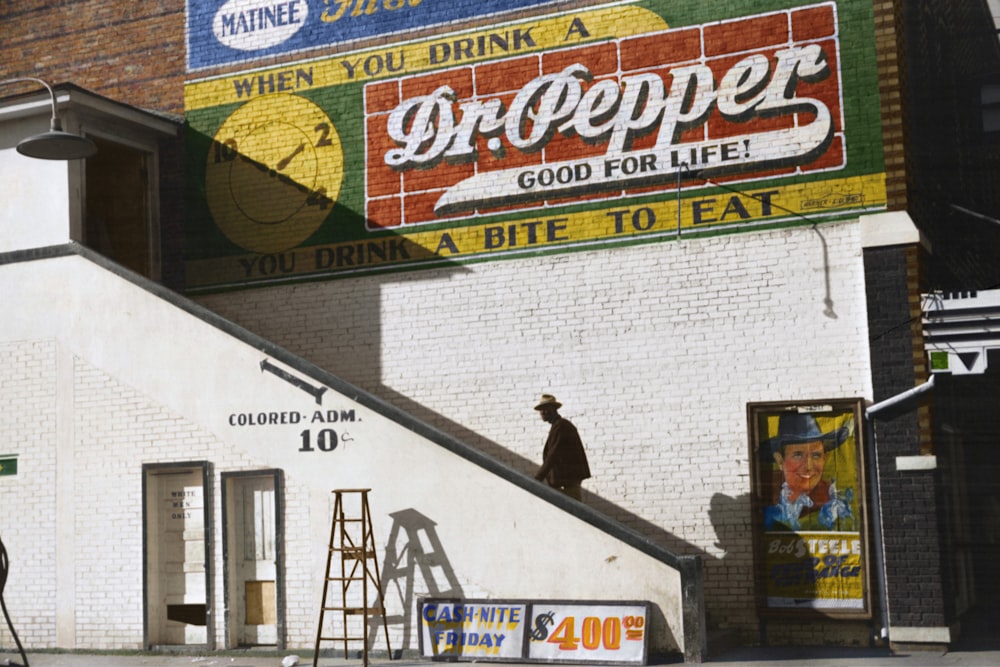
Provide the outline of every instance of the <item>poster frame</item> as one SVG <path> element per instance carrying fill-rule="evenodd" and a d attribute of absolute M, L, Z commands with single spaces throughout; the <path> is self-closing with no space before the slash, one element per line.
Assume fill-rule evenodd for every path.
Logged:
<path fill-rule="evenodd" d="M 789 619 L 828 618 L 851 620 L 871 619 L 872 615 L 871 591 L 872 569 L 870 525 L 868 509 L 867 431 L 864 419 L 864 401 L 861 397 L 799 401 L 752 402 L 747 404 L 748 444 L 751 479 L 751 531 L 753 539 L 755 595 L 757 611 L 760 616 Z M 771 505 L 775 470 L 769 443 L 773 436 L 766 420 L 784 414 L 795 414 L 843 418 L 841 423 L 849 424 L 850 432 L 845 441 L 854 441 L 855 486 L 857 514 L 857 538 L 860 543 L 860 598 L 853 601 L 855 606 L 841 607 L 821 603 L 818 598 L 797 601 L 803 606 L 789 606 L 772 602 L 769 597 L 768 536 L 783 531 L 765 531 L 765 508 Z M 794 535 L 814 531 L 786 531 Z"/>

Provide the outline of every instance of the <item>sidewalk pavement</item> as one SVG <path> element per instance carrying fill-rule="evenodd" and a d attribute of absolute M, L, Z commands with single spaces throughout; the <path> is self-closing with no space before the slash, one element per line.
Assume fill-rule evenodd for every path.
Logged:
<path fill-rule="evenodd" d="M 816 667 L 996 667 L 1000 664 L 1000 649 L 933 651 L 916 650 L 907 652 L 876 648 L 851 648 L 784 647 L 780 648 L 738 648 L 710 658 L 703 663 L 712 667 L 794 667 L 801 665 Z M 259 652 L 226 652 L 203 655 L 183 655 L 147 652 L 104 654 L 41 652 L 26 651 L 30 667 L 281 667 L 291 653 Z M 368 658 L 371 667 L 424 667 L 443 663 L 416 657 L 405 657 L 391 661 L 384 655 Z M 359 667 L 364 664 L 361 658 L 346 659 L 323 656 L 319 661 L 319 667 Z M 0 666 L 23 667 L 20 655 L 14 650 L 0 649 Z M 297 667 L 312 667 L 312 655 L 300 655 Z M 492 662 L 492 664 L 510 667 L 537 667 L 538 663 L 529 664 Z M 650 661 L 651 665 L 683 665 L 678 661 Z M 472 663 L 463 660 L 459 665 Z"/>

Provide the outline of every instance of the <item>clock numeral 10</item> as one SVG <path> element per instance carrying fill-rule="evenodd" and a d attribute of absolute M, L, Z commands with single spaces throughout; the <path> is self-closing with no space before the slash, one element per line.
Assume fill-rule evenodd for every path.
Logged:
<path fill-rule="evenodd" d="M 235 139 L 228 139 L 224 142 L 214 141 L 214 161 L 216 164 L 226 162 L 231 162 L 236 158 L 238 151 Z"/>

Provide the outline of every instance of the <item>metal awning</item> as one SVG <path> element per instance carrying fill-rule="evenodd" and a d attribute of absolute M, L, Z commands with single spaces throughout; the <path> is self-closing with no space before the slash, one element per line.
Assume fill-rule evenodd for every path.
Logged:
<path fill-rule="evenodd" d="M 922 322 L 926 349 L 931 373 L 980 374 L 986 372 L 989 349 L 1000 349 L 1000 289 L 987 291 L 937 292 L 922 295 Z"/>

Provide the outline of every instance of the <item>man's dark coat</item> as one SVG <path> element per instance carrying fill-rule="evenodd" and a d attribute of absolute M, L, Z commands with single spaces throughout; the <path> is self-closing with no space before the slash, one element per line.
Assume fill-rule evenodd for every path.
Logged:
<path fill-rule="evenodd" d="M 590 478 L 591 474 L 584 448 L 576 427 L 566 419 L 560 417 L 552 425 L 543 450 L 543 463 L 535 478 L 546 481 L 550 486 L 559 487 L 575 485 L 586 479 Z"/>

